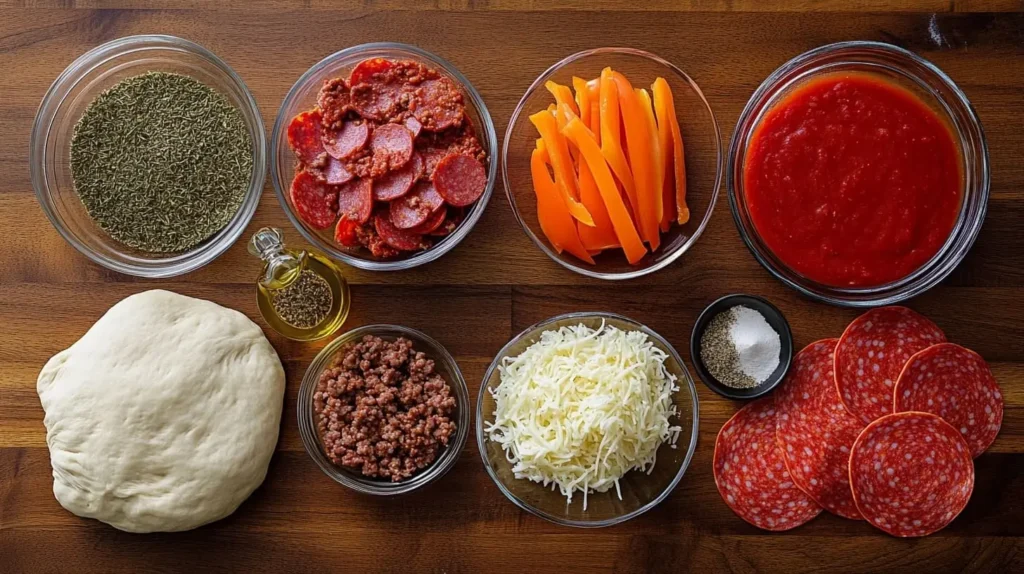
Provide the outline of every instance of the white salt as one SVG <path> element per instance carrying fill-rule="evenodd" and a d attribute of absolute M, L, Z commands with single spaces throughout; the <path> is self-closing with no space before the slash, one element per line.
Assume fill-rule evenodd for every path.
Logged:
<path fill-rule="evenodd" d="M 729 309 L 734 319 L 730 327 L 730 336 L 738 355 L 738 366 L 743 373 L 755 380 L 758 385 L 762 383 L 778 368 L 781 346 L 780 336 L 767 322 L 761 313 L 743 305 Z"/>

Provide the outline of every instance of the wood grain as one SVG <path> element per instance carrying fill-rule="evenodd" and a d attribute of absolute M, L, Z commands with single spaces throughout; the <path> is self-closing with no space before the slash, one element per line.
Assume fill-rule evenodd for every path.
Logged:
<path fill-rule="evenodd" d="M 0 224 L 6 239 L 0 257 L 0 537 L 0 572 L 214 571 L 479 572 L 862 571 L 992 572 L 1024 569 L 1024 331 L 1024 135 L 1019 119 L 1024 80 L 1024 3 L 1012 0 L 784 0 L 687 0 L 542 2 L 534 0 L 347 0 L 229 0 L 0 0 Z M 102 42 L 135 33 L 169 33 L 195 40 L 222 56 L 248 83 L 269 126 L 287 89 L 309 66 L 337 49 L 367 41 L 392 40 L 417 44 L 452 60 L 483 94 L 500 135 L 519 97 L 535 77 L 554 61 L 578 50 L 611 44 L 644 48 L 666 57 L 695 77 L 710 99 L 727 140 L 746 99 L 769 72 L 801 51 L 833 41 L 855 39 L 887 40 L 916 51 L 942 67 L 967 92 L 985 126 L 991 155 L 992 192 L 987 221 L 971 253 L 947 281 L 909 304 L 938 322 L 952 340 L 977 350 L 989 361 L 1007 399 L 1002 432 L 990 451 L 977 460 L 977 489 L 965 512 L 948 528 L 925 540 L 895 540 L 862 523 L 824 516 L 783 535 L 766 535 L 734 516 L 722 502 L 711 478 L 711 460 L 715 433 L 738 406 L 697 385 L 701 409 L 699 445 L 687 475 L 665 503 L 627 524 L 597 531 L 569 530 L 527 515 L 507 501 L 487 477 L 472 438 L 449 476 L 424 491 L 392 501 L 358 496 L 331 482 L 305 454 L 298 434 L 295 398 L 304 369 L 323 344 L 298 344 L 267 333 L 285 363 L 288 381 L 280 442 L 265 483 L 232 517 L 188 533 L 135 536 L 68 514 L 55 502 L 35 377 L 49 356 L 73 343 L 110 306 L 127 295 L 158 286 L 239 309 L 259 322 L 252 281 L 259 267 L 240 242 L 209 267 L 170 281 L 142 281 L 114 274 L 90 263 L 59 238 L 33 199 L 28 167 L 28 135 L 38 102 L 52 80 L 78 55 Z M 743 290 L 772 299 L 789 318 L 798 346 L 839 333 L 857 313 L 809 302 L 771 278 L 744 249 L 723 198 L 695 249 L 667 270 L 627 284 L 608 284 L 574 275 L 548 260 L 521 232 L 499 188 L 481 222 L 465 242 L 438 262 L 410 272 L 381 274 L 345 269 L 354 291 L 350 326 L 390 321 L 425 330 L 456 356 L 474 397 L 491 358 L 509 338 L 536 321 L 567 311 L 608 310 L 631 316 L 666 336 L 689 362 L 690 329 L 701 308 L 720 295 Z M 268 185 L 248 233 L 263 225 L 282 226 L 292 244 L 301 244 Z"/>

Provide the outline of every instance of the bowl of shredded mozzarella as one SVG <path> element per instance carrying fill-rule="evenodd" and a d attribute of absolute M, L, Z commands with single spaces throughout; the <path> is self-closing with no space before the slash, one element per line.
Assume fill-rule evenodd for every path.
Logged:
<path fill-rule="evenodd" d="M 698 409 L 695 386 L 677 351 L 657 333 L 632 319 L 609 313 L 575 313 L 554 317 L 530 327 L 506 344 L 487 369 L 478 399 L 476 425 L 478 446 L 487 471 L 501 491 L 516 505 L 540 517 L 561 524 L 580 527 L 611 526 L 639 515 L 663 501 L 680 481 L 691 460 L 697 441 Z"/>

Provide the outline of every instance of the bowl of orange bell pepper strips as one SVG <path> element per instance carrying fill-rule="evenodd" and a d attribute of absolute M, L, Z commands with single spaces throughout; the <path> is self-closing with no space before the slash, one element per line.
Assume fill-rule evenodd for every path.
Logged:
<path fill-rule="evenodd" d="M 553 260 L 580 274 L 606 279 L 629 279 L 667 267 L 692 247 L 708 223 L 721 185 L 724 162 L 720 133 L 714 114 L 697 84 L 676 66 L 653 54 L 629 48 L 603 48 L 574 54 L 550 67 L 531 85 L 513 113 L 504 142 L 502 170 L 507 195 L 516 218 L 532 241 Z"/>

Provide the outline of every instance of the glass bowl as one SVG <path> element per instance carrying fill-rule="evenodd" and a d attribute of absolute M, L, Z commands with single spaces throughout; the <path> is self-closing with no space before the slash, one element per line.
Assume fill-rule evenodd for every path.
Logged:
<path fill-rule="evenodd" d="M 298 394 L 297 413 L 300 435 L 306 451 L 324 473 L 340 484 L 364 494 L 386 496 L 404 494 L 428 485 L 445 475 L 456 464 L 469 433 L 471 404 L 465 380 L 455 360 L 439 342 L 419 331 L 398 325 L 377 324 L 362 326 L 340 335 L 321 350 L 305 372 Z M 348 343 L 356 342 L 365 335 L 373 335 L 391 342 L 403 336 L 412 342 L 415 350 L 424 352 L 428 358 L 435 360 L 435 368 L 448 383 L 456 400 L 456 410 L 455 417 L 457 426 L 455 435 L 430 466 L 409 478 L 398 482 L 366 477 L 355 471 L 336 465 L 325 456 L 314 418 L 313 397 L 321 375 L 330 365 L 338 351 Z"/>
<path fill-rule="evenodd" d="M 758 262 L 783 283 L 809 297 L 834 305 L 853 307 L 867 307 L 893 304 L 920 294 L 946 278 L 962 260 L 976 239 L 985 217 L 990 185 L 988 150 L 982 127 L 967 97 L 947 75 L 930 62 L 907 50 L 886 43 L 855 41 L 826 45 L 797 56 L 773 72 L 753 94 L 740 116 L 730 145 L 727 178 L 728 196 L 735 222 L 744 241 Z M 897 281 L 878 286 L 861 288 L 841 288 L 815 282 L 790 269 L 767 248 L 754 226 L 748 213 L 743 185 L 743 167 L 750 137 L 764 114 L 795 86 L 815 77 L 841 71 L 859 71 L 879 75 L 911 91 L 932 108 L 950 126 L 961 153 L 964 182 L 960 212 L 950 236 L 935 256 L 911 274 Z"/>
<path fill-rule="evenodd" d="M 724 156 L 718 124 L 710 105 L 698 85 L 678 67 L 654 54 L 630 48 L 599 48 L 576 53 L 554 64 L 532 83 L 513 112 L 505 136 L 502 153 L 502 175 L 507 197 L 516 219 L 536 246 L 559 265 L 583 275 L 608 280 L 621 280 L 639 277 L 666 267 L 691 248 L 707 226 L 716 202 L 724 171 Z M 608 66 L 624 74 L 635 86 L 649 89 L 656 77 L 663 76 L 671 88 L 676 112 L 684 142 L 687 183 L 687 201 L 692 217 L 683 227 L 676 224 L 661 236 L 662 244 L 655 253 L 649 253 L 635 265 L 630 265 L 620 250 L 610 250 L 595 257 L 595 265 L 586 264 L 567 253 L 557 254 L 544 236 L 537 219 L 537 203 L 532 183 L 530 159 L 538 134 L 528 116 L 545 108 L 555 101 L 543 85 L 549 80 L 571 86 L 571 77 L 577 76 L 587 79 L 599 77 L 601 70 Z"/>
<path fill-rule="evenodd" d="M 332 257 L 354 267 L 374 271 L 387 271 L 408 269 L 436 260 L 459 244 L 470 232 L 482 215 L 492 194 L 497 174 L 497 139 L 491 117 L 481 97 L 466 77 L 445 59 L 414 46 L 398 43 L 382 42 L 358 45 L 334 53 L 321 60 L 300 77 L 285 97 L 277 116 L 271 138 L 271 178 L 279 201 L 289 219 L 307 241 Z M 319 230 L 305 224 L 296 214 L 290 202 L 288 191 L 295 174 L 296 159 L 287 142 L 287 127 L 296 114 L 316 107 L 316 96 L 325 80 L 348 75 L 352 68 L 361 61 L 375 57 L 416 61 L 434 69 L 455 82 L 463 92 L 466 111 L 488 156 L 488 184 L 483 194 L 466 213 L 465 219 L 457 229 L 427 250 L 413 253 L 404 253 L 397 258 L 387 259 L 374 258 L 366 249 L 345 247 L 333 240 L 333 226 L 324 230 Z"/>
<path fill-rule="evenodd" d="M 50 221 L 65 240 L 91 260 L 111 270 L 130 275 L 152 278 L 170 277 L 190 272 L 210 262 L 230 247 L 240 236 L 255 212 L 265 182 L 266 164 L 266 136 L 257 104 L 243 81 L 225 62 L 203 47 L 184 39 L 162 35 L 141 35 L 122 38 L 99 46 L 79 57 L 61 73 L 44 96 L 36 115 L 31 136 L 30 168 L 32 181 L 37 200 Z M 193 249 L 179 253 L 159 254 L 144 252 L 127 246 L 113 239 L 90 218 L 74 187 L 70 167 L 70 146 L 74 128 L 88 105 L 102 92 L 123 79 L 151 71 L 173 72 L 190 76 L 223 94 L 242 114 L 252 142 L 253 170 L 248 188 L 236 213 L 224 228 Z"/>
<path fill-rule="evenodd" d="M 696 447 L 698 435 L 698 402 L 695 386 L 679 354 L 664 338 L 646 326 L 620 315 L 600 312 L 585 312 L 559 315 L 529 327 L 506 344 L 497 354 L 485 374 L 476 406 L 476 440 L 487 472 L 503 494 L 517 506 L 537 516 L 558 524 L 584 528 L 604 527 L 618 524 L 640 515 L 654 507 L 667 497 L 679 482 L 687 469 Z M 670 422 L 682 428 L 674 448 L 667 443 L 660 446 L 656 454 L 656 462 L 651 473 L 630 471 L 620 481 L 621 501 L 613 488 L 605 493 L 589 493 L 587 499 L 587 509 L 583 511 L 582 496 L 578 492 L 570 505 L 560 492 L 527 479 L 517 479 L 505 452 L 500 445 L 487 439 L 484 433 L 484 421 L 493 421 L 496 404 L 491 392 L 500 382 L 498 367 L 505 358 L 516 356 L 538 340 L 542 332 L 580 324 L 596 329 L 603 323 L 627 331 L 643 331 L 655 345 L 667 354 L 666 367 L 677 379 L 678 390 L 673 397 L 678 413 Z"/>

